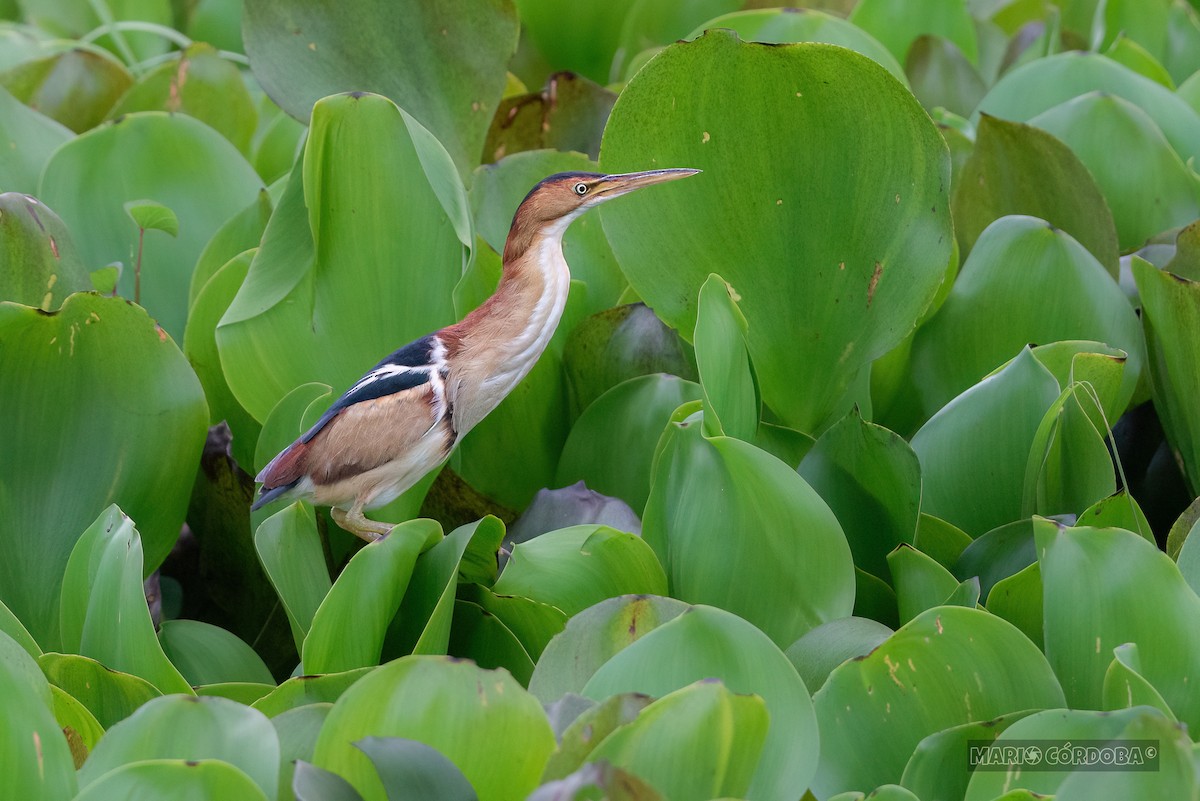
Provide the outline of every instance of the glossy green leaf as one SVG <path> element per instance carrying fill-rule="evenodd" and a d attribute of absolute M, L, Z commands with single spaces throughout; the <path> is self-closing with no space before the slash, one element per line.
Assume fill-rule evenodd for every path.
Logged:
<path fill-rule="evenodd" d="M 974 148 L 964 166 L 961 179 L 956 180 L 953 201 L 956 236 L 963 253 L 969 253 L 985 229 L 994 221 L 1006 215 L 1026 215 L 1046 220 L 1084 245 L 1109 273 L 1116 278 L 1118 250 L 1116 228 L 1108 204 L 1088 169 L 1070 149 L 1055 137 L 1036 127 L 1018 122 L 1010 122 L 985 113 L 980 116 Z"/>
<path fill-rule="evenodd" d="M 460 276 L 471 240 L 464 192 L 446 153 L 428 132 L 386 98 L 362 94 L 330 97 L 317 104 L 303 160 L 298 163 L 271 218 L 245 280 L 217 329 L 217 343 L 230 388 L 249 413 L 261 422 L 290 390 L 306 382 L 319 381 L 341 391 L 393 349 L 453 321 L 451 293 Z"/>
<path fill-rule="evenodd" d="M 0 196 L 0 298 L 47 311 L 57 310 L 70 293 L 90 290 L 91 280 L 79 257 L 72 238 L 62 221 L 54 212 L 31 196 L 10 192 Z"/>
<path fill-rule="evenodd" d="M 279 780 L 279 798 L 283 801 L 292 801 L 293 780 L 300 771 L 299 765 L 311 760 L 319 731 L 332 707 L 332 703 L 314 703 L 283 712 L 271 719 L 279 741 L 280 751 Z M 326 797 L 321 801 L 332 801 Z"/>
<path fill-rule="evenodd" d="M 919 516 L 913 545 L 916 549 L 929 556 L 948 569 L 952 569 L 962 552 L 972 541 L 971 537 L 956 526 L 936 517 L 922 512 Z"/>
<path fill-rule="evenodd" d="M 104 734 L 104 730 L 86 706 L 65 691 L 53 685 L 49 685 L 53 698 L 53 713 L 68 742 L 77 769 Z"/>
<path fill-rule="evenodd" d="M 593 705 L 579 714 L 559 736 L 559 746 L 551 757 L 542 776 L 542 781 L 565 778 L 579 769 L 584 762 L 605 739 L 609 734 L 634 721 L 655 700 L 643 694 L 629 693 L 611 696 L 599 703 L 574 695 L 564 696 L 562 703 L 574 698 Z"/>
<path fill-rule="evenodd" d="M 984 79 L 958 45 L 941 36 L 922 34 L 913 41 L 908 51 L 905 66 L 914 94 L 925 108 L 931 111 L 939 109 L 963 116 L 970 115 L 988 89 Z"/>
<path fill-rule="evenodd" d="M 1112 210 L 1121 249 L 1127 251 L 1138 247 L 1159 232 L 1188 223 L 1200 216 L 1200 180 L 1174 149 L 1150 116 L 1134 103 L 1118 96 L 1097 92 L 1083 95 L 1047 110 L 1029 120 L 1030 124 L 1048 131 L 1068 145 L 1092 174 Z M 1110 158 L 1114 148 L 1130 157 L 1116 162 Z"/>
<path fill-rule="evenodd" d="M 521 797 L 534 788 L 555 741 L 542 707 L 505 672 L 484 670 L 468 662 L 432 656 L 413 656 L 390 662 L 361 680 L 338 700 L 322 728 L 315 750 L 314 764 L 342 775 L 369 801 L 386 798 L 379 778 L 367 757 L 352 745 L 364 736 L 397 736 L 420 741 L 438 750 L 462 771 L 482 800 Z"/>
<path fill-rule="evenodd" d="M 775 799 L 792 798 L 796 787 L 807 786 L 817 763 L 817 728 L 806 689 L 792 665 L 764 634 L 734 615 L 715 608 L 696 606 L 660 625 L 614 655 L 598 669 L 585 685 L 583 695 L 599 700 L 623 692 L 639 692 L 660 698 L 705 677 L 719 679 L 732 692 L 759 695 L 764 701 L 772 723 L 765 740 L 761 760 L 745 796 L 753 798 Z"/>
<path fill-rule="evenodd" d="M 255 535 L 255 546 L 262 564 L 277 592 L 292 629 L 297 648 L 301 648 L 310 629 L 316 612 L 332 587 L 321 542 L 311 508 L 296 502 L 260 523 Z"/>
<path fill-rule="evenodd" d="M 271 693 L 277 687 L 273 682 L 226 682 L 203 685 L 195 687 L 196 695 L 204 697 L 217 697 L 234 701 L 245 706 L 249 706 Z"/>
<path fill-rule="evenodd" d="M 8 792 L 36 801 L 73 797 L 76 789 L 74 764 L 68 743 L 52 711 L 51 691 L 32 657 L 12 638 L 0 632 L 0 694 L 5 700 L 5 713 L 0 718 L 0 759 L 6 767 L 5 784 Z"/>
<path fill-rule="evenodd" d="M 311 627 L 304 641 L 302 655 L 305 671 L 312 673 L 332 673 L 378 664 L 388 625 L 399 608 L 418 556 L 441 539 L 441 528 L 435 521 L 419 519 L 397 525 L 387 536 L 360 549 L 343 570 L 314 614 Z"/>
<path fill-rule="evenodd" d="M 560 157 L 579 158 L 581 153 L 594 160 L 598 155 L 604 125 L 616 99 L 614 92 L 579 75 L 568 72 L 556 72 L 549 76 L 544 87 L 539 91 L 507 96 L 501 100 L 487 133 L 482 152 L 484 160 L 498 162 L 508 155 L 544 148 L 556 151 Z"/>
<path fill-rule="evenodd" d="M 725 28 L 735 31 L 743 40 L 776 44 L 802 42 L 819 42 L 841 46 L 858 52 L 877 62 L 902 83 L 908 82 L 900 61 L 876 39 L 860 27 L 832 14 L 809 8 L 761 8 L 735 12 L 717 17 L 703 24 L 686 38 L 691 39 L 706 30 Z"/>
<path fill-rule="evenodd" d="M 709 603 L 743 616 L 785 647 L 815 625 L 850 614 L 854 595 L 853 565 L 849 547 L 834 514 L 810 486 L 783 462 L 748 443 L 729 437 L 704 437 L 697 414 L 670 423 L 660 442 L 655 464 L 653 487 L 643 516 L 644 536 L 666 571 L 672 596 L 691 603 Z M 789 604 L 778 604 L 779 597 L 789 597 Z"/>
<path fill-rule="evenodd" d="M 1047 412 L 1034 439 L 1026 472 L 1023 513 L 1048 515 L 1077 513 L 1116 492 L 1116 476 L 1106 441 L 1107 429 L 1098 429 L 1090 417 L 1101 415 L 1094 395 L 1089 392 L 1089 387 L 1077 383 L 1069 386 Z"/>
<path fill-rule="evenodd" d="M 109 729 L 79 773 L 80 783 L 85 789 L 121 766 L 151 760 L 168 759 L 199 760 L 206 759 L 221 760 L 239 769 L 252 779 L 266 797 L 274 798 L 277 793 L 279 746 L 275 732 L 268 719 L 259 712 L 223 698 L 167 696 L 149 702 L 128 718 Z"/>
<path fill-rule="evenodd" d="M 749 322 L 748 343 L 764 402 L 789 426 L 811 434 L 849 409 L 846 394 L 864 366 L 902 341 L 937 290 L 950 253 L 948 194 L 949 163 L 943 141 L 911 95 L 875 63 L 844 48 L 813 44 L 766 47 L 742 43 L 728 33 L 712 32 L 693 42 L 671 45 L 633 78 L 618 99 L 606 130 L 600 163 L 610 173 L 658 166 L 701 168 L 705 174 L 606 206 L 601 214 L 610 243 L 634 290 L 671 326 L 684 332 L 694 330 L 698 290 L 710 273 L 719 272 L 741 295 L 740 308 Z M 796 149 L 790 132 L 803 132 L 805 147 Z M 866 115 L 883 124 L 862 127 Z M 856 168 L 866 160 L 877 166 L 869 171 Z M 667 109 L 661 102 L 667 95 L 676 101 Z"/>
<path fill-rule="evenodd" d="M 115 504 L 108 507 L 82 535 L 71 552 L 63 577 L 60 616 L 60 633 L 64 649 L 92 658 L 113 669 L 131 673 L 148 681 L 164 692 L 191 693 L 189 684 L 166 657 L 156 636 L 143 589 L 143 555 L 141 538 L 132 521 Z"/>
<path fill-rule="evenodd" d="M 876 576 L 889 577 L 886 556 L 901 543 L 912 543 L 917 530 L 921 496 L 921 467 L 914 452 L 902 438 L 885 428 L 865 421 L 856 409 L 823 434 L 800 463 L 799 473 L 830 507 L 838 519 L 849 543 L 856 566 Z"/>
<path fill-rule="evenodd" d="M 0 85 L 20 101 L 76 133 L 82 133 L 100 124 L 113 106 L 133 83 L 133 76 L 119 61 L 100 50 L 92 48 L 74 47 L 22 63 L 0 73 Z"/>
<path fill-rule="evenodd" d="M 158 801 L 168 797 L 175 801 L 207 801 L 214 798 L 235 798 L 245 801 L 268 801 L 268 797 L 257 784 L 241 770 L 226 762 L 219 760 L 152 759 L 123 765 L 97 779 L 75 798 L 79 801 L 105 801 L 116 798 L 132 801 Z"/>
<path fill-rule="evenodd" d="M 296 119 L 307 120 L 316 101 L 325 96 L 348 91 L 368 91 L 386 95 L 418 119 L 445 147 L 464 174 L 478 164 L 484 137 L 505 85 L 505 66 L 516 47 L 518 26 L 512 3 L 507 0 L 457 0 L 431 5 L 411 0 L 399 6 L 386 0 L 359 0 L 332 16 L 321 2 L 283 2 L 279 0 L 256 0 L 246 4 L 243 25 L 244 44 L 256 77 L 273 100 Z"/>
<path fill-rule="evenodd" d="M 374 668 L 360 668 L 344 672 L 322 675 L 308 675 L 291 678 L 281 684 L 273 691 L 252 704 L 254 708 L 273 718 L 291 710 L 314 704 L 333 703 L 352 685 L 370 672 Z"/>
<path fill-rule="evenodd" d="M 337 774 L 317 767 L 303 760 L 298 760 L 295 766 L 295 774 L 292 787 L 296 801 L 362 801 L 362 796 L 347 781 Z"/>
<path fill-rule="evenodd" d="M 1122 739 L 1157 742 L 1156 748 L 1159 758 L 1157 771 L 1125 771 L 1106 776 L 1099 772 L 1078 770 L 1067 776 L 1057 790 L 1056 801 L 1086 801 L 1104 796 L 1115 798 L 1185 798 L 1200 791 L 1195 774 L 1195 748 L 1181 727 L 1163 716 L 1141 707 L 1143 714 L 1133 719 L 1117 736 Z"/>
<path fill-rule="evenodd" d="M 571 527 L 548 533 L 514 547 L 511 557 L 492 589 L 496 594 L 521 596 L 549 604 L 571 616 L 605 599 L 627 594 L 662 595 L 666 593 L 666 577 L 652 550 L 640 537 L 603 526 L 588 525 Z"/>
<path fill-rule="evenodd" d="M 180 53 L 178 58 L 163 63 L 139 78 L 111 112 L 111 117 L 139 111 L 159 110 L 186 114 L 202 121 L 220 133 L 244 154 L 249 154 L 251 139 L 257 123 L 257 112 L 237 66 L 232 62 L 219 56 L 211 45 L 197 42 Z"/>
<path fill-rule="evenodd" d="M 1104 675 L 1102 694 L 1104 710 L 1123 709 L 1138 706 L 1151 706 L 1159 710 L 1173 722 L 1176 718 L 1161 695 L 1141 674 L 1141 666 L 1138 649 L 1136 643 L 1125 643 L 1113 649 L 1114 658 Z"/>
<path fill-rule="evenodd" d="M 564 630 L 553 639 L 543 652 L 529 683 L 530 692 L 544 704 L 548 704 L 568 693 L 580 693 L 598 669 L 620 651 L 657 627 L 673 619 L 689 608 L 686 604 L 669 598 L 625 596 L 606 600 L 572 617 Z"/>
<path fill-rule="evenodd" d="M 261 659 L 249 645 L 230 632 L 211 624 L 193 620 L 170 620 L 162 622 L 159 632 L 159 638 L 165 654 L 193 686 L 230 682 L 249 682 L 273 685 L 271 673 Z"/>
<path fill-rule="evenodd" d="M 419 741 L 396 737 L 365 737 L 355 745 L 369 757 L 379 775 L 388 799 L 419 798 L 431 801 L 471 801 L 478 798 L 471 785 L 459 769 L 437 750 Z"/>
<path fill-rule="evenodd" d="M 178 218 L 170 208 L 153 200 L 142 199 L 128 201 L 122 205 L 124 210 L 138 228 L 145 230 L 160 230 L 176 238 L 179 229 Z"/>
<path fill-rule="evenodd" d="M 466 599 L 472 601 L 482 609 L 485 615 L 491 615 L 515 636 L 525 652 L 535 663 L 551 639 L 563 629 L 568 618 L 566 613 L 549 603 L 517 595 L 502 595 L 486 587 L 474 586 L 465 595 Z M 506 666 L 504 662 L 499 662 L 492 666 Z M 520 661 L 519 653 L 510 655 Z"/>
<path fill-rule="evenodd" d="M 935 414 L 912 439 L 912 448 L 921 461 L 923 477 L 923 509 L 959 527 L 974 537 L 1021 516 L 1024 477 L 1030 448 L 1042 418 L 1059 394 L 1057 380 L 1025 349 L 1004 369 L 964 392 Z"/>
<path fill-rule="evenodd" d="M 1076 525 L 1099 528 L 1122 528 L 1138 534 L 1147 540 L 1154 541 L 1154 534 L 1139 504 L 1127 490 L 1123 489 L 1116 493 L 1097 502 L 1079 514 Z"/>
<path fill-rule="evenodd" d="M 25 627 L 4 604 L 0 602 L 0 632 L 12 639 L 19 645 L 35 660 L 39 659 L 42 655 L 41 649 Z"/>
<path fill-rule="evenodd" d="M 696 350 L 696 360 L 705 407 L 704 423 L 705 431 L 710 436 L 726 435 L 750 442 L 755 440 L 760 414 L 760 403 L 746 342 L 747 323 L 737 304 L 736 290 L 717 274 L 709 276 L 701 288 L 697 308 L 697 319 L 693 339 Z"/>
<path fill-rule="evenodd" d="M 38 112 L 14 98 L 7 90 L 0 86 L 0 189 L 6 192 L 17 192 L 31 194 L 37 191 L 39 176 L 42 168 L 54 150 L 73 136 L 72 132 L 53 119 Z"/>
<path fill-rule="evenodd" d="M 1135 258 L 1133 269 L 1142 303 L 1143 324 L 1145 328 L 1151 380 L 1154 387 L 1155 407 L 1172 448 L 1191 488 L 1200 488 L 1200 431 L 1194 411 L 1194 400 L 1200 392 L 1200 371 L 1196 367 L 1200 352 L 1200 284 L 1155 268 L 1147 262 Z"/>
<path fill-rule="evenodd" d="M 1119 529 L 1061 528 L 1052 521 L 1038 520 L 1034 526 L 1045 596 L 1045 652 L 1060 679 L 1070 705 L 1081 708 L 1100 708 L 1104 677 L 1117 645 L 1136 643 L 1143 677 L 1158 690 L 1180 720 L 1193 727 L 1200 718 L 1200 700 L 1184 678 L 1200 670 L 1200 636 L 1191 622 L 1200 611 L 1200 600 L 1185 582 L 1174 562 L 1141 537 Z M 1093 576 L 1106 576 L 1105 582 L 1094 581 Z M 1062 606 L 1071 597 L 1070 608 Z"/>
<path fill-rule="evenodd" d="M 823 624 L 807 632 L 787 649 L 785 654 L 796 668 L 806 686 L 813 692 L 820 688 L 833 670 L 849 659 L 866 656 L 893 633 L 892 629 L 872 619 L 857 617 L 846 617 Z"/>
<path fill-rule="evenodd" d="M 1033 356 L 1056 377 L 1061 390 L 1065 391 L 1075 385 L 1075 389 L 1085 393 L 1094 402 L 1083 405 L 1092 423 L 1099 429 L 1107 429 L 1124 413 L 1138 388 L 1126 380 L 1125 369 L 1128 358 L 1127 352 L 1094 341 L 1076 340 L 1060 340 L 1033 347 Z"/>
<path fill-rule="evenodd" d="M 937 562 L 909 545 L 901 544 L 886 557 L 896 592 L 900 623 L 906 623 L 925 611 L 948 601 L 958 587 L 959 580 Z"/>
<path fill-rule="evenodd" d="M 534 670 L 534 662 L 524 644 L 502 620 L 476 603 L 456 599 L 454 606 L 450 640 L 447 651 L 452 656 L 473 661 L 481 667 L 490 669 L 501 668 L 507 670 L 522 686 L 527 684 Z M 550 632 L 562 625 L 561 620 L 549 628 Z M 526 606 L 533 603 L 526 601 Z"/>
<path fill-rule="evenodd" d="M 905 3 L 894 0 L 861 0 L 854 8 L 848 19 L 884 44 L 897 60 L 904 64 L 912 43 L 922 34 L 934 34 L 944 37 L 955 44 L 972 64 L 978 61 L 978 47 L 974 28 L 965 0 L 923 0 L 917 3 Z"/>
<path fill-rule="evenodd" d="M 58 603 L 61 575 L 76 539 L 106 506 L 116 501 L 138 521 L 146 552 L 146 570 L 152 570 L 161 562 L 178 536 L 204 438 L 207 416 L 198 381 L 173 343 L 141 310 L 119 299 L 77 294 L 68 298 L 58 313 L 46 314 L 18 305 L 0 303 L 0 373 L 7 377 L 0 390 L 0 415 L 23 421 L 7 436 L 6 447 L 23 458 L 0 461 L 0 481 L 7 489 L 0 497 L 0 513 L 7 522 L 3 540 L 6 557 L 0 564 L 0 595 L 43 647 L 58 648 Z M 64 478 L 71 475 L 70 492 L 57 492 L 53 503 L 46 503 L 46 491 Z"/>
<path fill-rule="evenodd" d="M 633 721 L 607 736 L 588 757 L 590 761 L 608 761 L 634 773 L 671 798 L 683 801 L 700 801 L 723 796 L 743 796 L 747 792 L 761 757 L 768 729 L 769 717 L 764 699 L 754 695 L 735 695 L 717 680 L 698 682 L 672 692 L 649 706 Z"/>
<path fill-rule="evenodd" d="M 108 668 L 93 659 L 71 654 L 46 653 L 37 662 L 51 683 L 69 694 L 85 706 L 101 726 L 108 728 L 127 717 L 147 702 L 161 695 L 160 691 L 144 679 Z"/>
<path fill-rule="evenodd" d="M 1120 35 L 1104 52 L 1104 55 L 1140 74 L 1171 90 L 1175 87 L 1170 75 L 1158 60 L 1140 44 L 1124 35 Z"/>
<path fill-rule="evenodd" d="M 974 576 L 979 578 L 981 594 L 985 600 L 996 583 L 1023 570 L 1036 561 L 1032 522 L 1027 518 L 994 528 L 977 538 L 963 550 L 952 569 L 954 575 L 961 579 Z"/>
<path fill-rule="evenodd" d="M 210 279 L 233 258 L 258 246 L 272 211 L 275 200 L 287 182 L 281 181 L 269 189 L 261 190 L 253 202 L 227 219 L 216 231 L 201 252 L 192 274 L 188 297 L 189 312 Z"/>
<path fill-rule="evenodd" d="M 914 750 L 925 737 L 948 727 L 1027 709 L 1055 708 L 1063 705 L 1063 693 L 1045 657 L 1015 627 L 983 611 L 957 607 L 939 607 L 928 610 L 903 627 L 863 660 L 850 661 L 834 671 L 813 699 L 822 733 L 821 764 L 812 788 L 819 797 L 851 789 L 864 789 L 899 780 Z"/>
<path fill-rule="evenodd" d="M 169 0 L 125 0 L 98 6 L 78 0 L 39 0 L 32 2 L 20 0 L 29 21 L 60 37 L 77 38 L 95 30 L 108 21 L 139 21 L 167 25 L 171 25 L 172 13 Z M 101 37 L 97 42 L 130 62 L 147 58 L 161 53 L 167 49 L 169 43 L 156 33 L 131 31 L 124 31 L 118 34 Z"/>
<path fill-rule="evenodd" d="M 900 783 L 920 799 L 962 799 L 972 773 L 965 768 L 969 763 L 970 747 L 996 738 L 1011 725 L 1027 716 L 1028 712 L 1015 712 L 986 721 L 961 724 L 927 735 L 918 743 L 904 769 Z"/>
<path fill-rule="evenodd" d="M 1039 564 L 1035 562 L 1016 573 L 995 583 L 987 595 L 987 609 L 1020 629 L 1029 639 L 1041 648 L 1043 644 L 1043 591 Z"/>
<path fill-rule="evenodd" d="M 545 783 L 536 791 L 528 797 L 527 801 L 560 801 L 585 798 L 598 792 L 611 801 L 662 801 L 663 796 L 652 787 L 628 772 L 607 763 L 590 763 L 563 779 Z"/>

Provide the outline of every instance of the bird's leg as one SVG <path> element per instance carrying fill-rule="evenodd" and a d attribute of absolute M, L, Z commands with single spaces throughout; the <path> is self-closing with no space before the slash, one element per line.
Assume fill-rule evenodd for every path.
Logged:
<path fill-rule="evenodd" d="M 349 511 L 344 510 L 338 507 L 332 507 L 330 511 L 333 519 L 341 528 L 363 539 L 369 543 L 377 541 L 392 531 L 393 525 L 371 520 L 365 517 L 360 503 L 354 503 Z"/>

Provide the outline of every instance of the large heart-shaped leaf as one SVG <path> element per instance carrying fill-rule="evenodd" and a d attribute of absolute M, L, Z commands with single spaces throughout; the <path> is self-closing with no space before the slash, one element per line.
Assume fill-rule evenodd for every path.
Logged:
<path fill-rule="evenodd" d="M 71 752 L 52 711 L 51 689 L 32 658 L 18 643 L 5 634 L 0 633 L 0 691 L 5 699 L 5 714 L 0 717 L 0 758 L 7 767 L 6 790 L 31 801 L 45 801 L 72 797 L 76 790 L 76 779 Z"/>
<path fill-rule="evenodd" d="M 911 45 L 920 35 L 933 34 L 944 37 L 955 44 L 971 62 L 978 62 L 978 45 L 974 26 L 965 0 L 920 0 L 906 3 L 895 0 L 863 0 L 856 4 L 848 20 L 871 34 L 887 47 L 898 61 L 905 63 Z"/>
<path fill-rule="evenodd" d="M 695 329 L 697 293 L 710 273 L 720 273 L 736 290 L 749 325 L 748 344 L 765 403 L 790 426 L 812 434 L 850 408 L 844 397 L 863 366 L 892 348 L 909 332 L 941 282 L 951 246 L 948 203 L 949 162 L 943 140 L 909 92 L 875 63 L 846 49 L 818 44 L 764 46 L 742 43 L 729 33 L 712 32 L 692 42 L 670 46 L 637 74 L 618 98 L 605 133 L 600 164 L 610 173 L 656 167 L 702 167 L 706 174 L 611 204 L 602 210 L 605 232 L 633 288 L 669 324 L 684 333 Z M 879 124 L 862 126 L 867 116 Z"/>
<path fill-rule="evenodd" d="M 16 99 L 6 90 L 0 87 L 0 143 L 5 143 L 5 147 L 0 148 L 0 189 L 7 192 L 33 193 L 37 191 L 40 171 L 54 150 L 73 136 L 72 132 L 51 118 L 39 113 Z"/>
<path fill-rule="evenodd" d="M 57 310 L 70 293 L 91 290 L 91 282 L 68 230 L 56 213 L 30 196 L 14 192 L 0 193 L 0 299 L 37 307 L 46 312 Z"/>

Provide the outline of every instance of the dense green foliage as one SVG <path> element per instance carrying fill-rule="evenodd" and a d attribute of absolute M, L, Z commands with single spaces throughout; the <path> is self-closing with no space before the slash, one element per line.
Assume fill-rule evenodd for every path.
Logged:
<path fill-rule="evenodd" d="M 1200 178 L 1200 12 L 1184 0 L 826 0 L 802 10 L 718 0 L 0 0 L 0 417 L 8 422 L 0 462 L 0 795 L 21 799 L 617 800 L 922 801 L 1200 799 L 1200 533 Z M 252 476 L 384 353 L 468 314 L 496 288 L 509 220 L 528 187 L 555 171 L 623 172 L 666 167 L 701 168 L 702 175 L 628 196 L 576 221 L 563 241 L 573 280 L 561 326 L 531 374 L 458 448 L 448 465 L 372 516 L 399 525 L 365 548 L 310 504 L 277 502 L 251 514 Z M 1080 762 L 1033 770 L 1026 747 L 998 751 L 1002 764 L 971 770 L 971 747 L 1026 742 L 1152 742 L 1152 769 L 1104 771 Z"/>

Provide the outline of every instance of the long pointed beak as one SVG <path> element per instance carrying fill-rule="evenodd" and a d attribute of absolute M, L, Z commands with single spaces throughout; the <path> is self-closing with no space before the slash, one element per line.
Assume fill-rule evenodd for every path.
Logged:
<path fill-rule="evenodd" d="M 646 186 L 675 180 L 700 173 L 702 170 L 685 168 L 673 168 L 623 174 L 606 175 L 601 181 L 594 185 L 593 197 L 606 199 L 618 196 Z"/>

